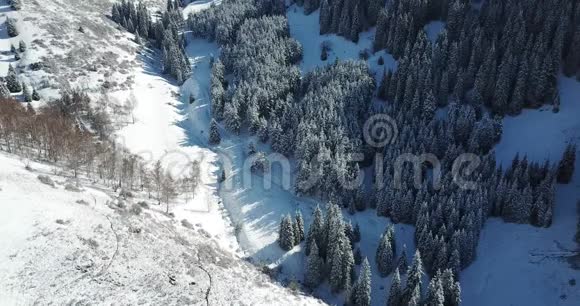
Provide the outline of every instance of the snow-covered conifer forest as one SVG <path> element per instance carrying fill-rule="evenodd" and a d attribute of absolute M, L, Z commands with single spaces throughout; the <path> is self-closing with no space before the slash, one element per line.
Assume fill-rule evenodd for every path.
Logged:
<path fill-rule="evenodd" d="M 0 243 L 0 305 L 58 304 L 239 305 L 579 305 L 580 299 L 580 166 L 576 165 L 580 135 L 580 2 L 571 0 L 97 0 L 0 0 Z"/>

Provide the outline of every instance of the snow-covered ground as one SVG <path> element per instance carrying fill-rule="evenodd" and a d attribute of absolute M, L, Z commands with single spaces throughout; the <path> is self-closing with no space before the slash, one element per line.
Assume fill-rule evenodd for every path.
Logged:
<path fill-rule="evenodd" d="M 199 12 L 208 8 L 212 6 L 213 5 L 220 5 L 222 1 L 223 0 L 192 0 L 183 10 L 183 14 L 184 18 L 187 18 L 190 14 Z"/>
<path fill-rule="evenodd" d="M 128 304 L 230 304 L 235 302 L 262 305 L 309 305 L 321 302 L 289 291 L 275 284 L 255 267 L 242 261 L 233 228 L 217 194 L 217 155 L 206 148 L 202 130 L 192 128 L 189 119 L 188 97 L 190 91 L 198 95 L 205 94 L 205 105 L 208 101 L 207 89 L 209 78 L 195 80 L 180 97 L 180 87 L 160 75 L 156 54 L 150 50 L 141 49 L 124 30 L 119 30 L 106 16 L 110 9 L 110 2 L 73 3 L 52 0 L 41 3 L 26 2 L 22 11 L 12 12 L 3 0 L 1 20 L 8 14 L 17 19 L 21 35 L 10 41 L 5 35 L 5 25 L 0 38 L 0 51 L 10 50 L 10 44 L 23 39 L 30 43 L 26 56 L 33 56 L 49 64 L 50 69 L 32 72 L 23 61 L 14 64 L 20 66 L 21 78 L 40 89 L 45 100 L 58 95 L 56 80 L 60 80 L 90 92 L 97 104 L 111 104 L 110 110 L 132 104 L 132 114 L 118 116 L 115 120 L 120 129 L 115 136 L 119 143 L 148 162 L 159 160 L 176 176 L 184 173 L 193 160 L 201 162 L 202 178 L 194 200 L 187 202 L 182 197 L 170 205 L 175 218 L 164 216 L 162 207 L 154 205 L 138 217 L 114 207 L 113 196 L 104 187 L 87 184 L 81 193 L 64 192 L 61 182 L 54 188 L 43 185 L 35 178 L 39 173 L 50 174 L 51 166 L 33 163 L 34 172 L 27 172 L 17 158 L 0 153 L 0 210 L 0 231 L 3 246 L 0 255 L 0 305 L 41 303 L 93 303 L 112 304 L 122 301 Z M 192 60 L 196 73 L 205 69 L 205 75 L 209 75 L 209 55 L 216 47 L 206 43 L 206 49 L 197 50 L 201 57 Z M 165 1 L 149 0 L 150 8 L 162 6 Z M 9 59 L 3 58 L 0 68 L 5 73 Z M 192 229 L 181 226 L 181 219 L 193 225 Z M 52 176 L 56 182 L 65 181 L 66 177 Z M 176 278 L 176 286 L 170 283 L 169 276 Z M 189 6 L 209 4 L 199 1 Z M 196 44 L 192 44 L 189 51 L 194 53 Z M 89 204 L 77 204 L 78 199 Z M 140 228 L 141 234 L 132 233 Z M 84 33 L 78 30 L 82 24 Z"/>
<path fill-rule="evenodd" d="M 161 305 L 226 305 L 236 301 L 256 305 L 317 305 L 319 301 L 290 291 L 272 283 L 267 275 L 218 246 L 219 241 L 206 231 L 206 225 L 193 224 L 189 228 L 164 215 L 162 207 L 152 205 L 139 215 L 128 210 L 141 198 L 123 200 L 127 208 L 121 208 L 115 194 L 103 186 L 93 185 L 86 179 L 81 179 L 83 186 L 80 192 L 65 190 L 69 175 L 65 173 L 53 174 L 53 166 L 35 163 L 30 164 L 31 170 L 26 170 L 22 161 L 15 156 L 0 152 L 0 230 L 2 245 L 0 249 L 0 305 L 94 304 L 109 305 L 120 303 L 134 305 L 138 304 Z M 55 183 L 54 187 L 41 183 L 37 175 L 48 175 Z"/>
<path fill-rule="evenodd" d="M 573 238 L 578 220 L 576 203 L 580 198 L 580 171 L 577 167 L 571 184 L 557 186 L 556 201 L 553 224 L 548 228 L 536 228 L 531 226 L 505 223 L 498 219 L 490 219 L 483 229 L 479 244 L 477 260 L 463 272 L 461 277 L 463 302 L 467 305 L 576 305 L 580 302 L 580 290 L 570 282 L 578 282 L 580 278 L 580 271 L 572 269 L 567 259 L 578 247 Z M 580 83 L 574 79 L 559 77 L 559 87 L 561 98 L 560 113 L 553 113 L 551 107 L 544 107 L 538 110 L 524 110 L 520 116 L 504 118 L 504 129 L 502 139 L 495 149 L 498 164 L 509 165 L 516 154 L 525 155 L 532 161 L 542 162 L 547 159 L 558 163 L 568 142 L 580 143 Z"/>

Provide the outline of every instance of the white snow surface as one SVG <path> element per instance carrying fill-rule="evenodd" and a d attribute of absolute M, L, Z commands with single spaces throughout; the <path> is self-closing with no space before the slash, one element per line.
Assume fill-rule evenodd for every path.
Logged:
<path fill-rule="evenodd" d="M 61 80 L 89 91 L 96 101 L 118 115 L 115 122 L 120 129 L 115 136 L 119 143 L 151 164 L 159 159 L 174 176 L 185 174 L 191 161 L 196 160 L 201 163 L 202 179 L 194 200 L 188 202 L 180 198 L 170 205 L 175 218 L 168 218 L 161 212 L 164 208 L 154 205 L 141 216 L 131 216 L 113 206 L 114 196 L 101 187 L 87 183 L 82 193 L 65 192 L 60 184 L 54 189 L 37 182 L 38 173 L 49 174 L 56 181 L 66 181 L 66 174 L 53 176 L 48 165 L 33 164 L 34 172 L 27 172 L 17 158 L 0 153 L 0 205 L 3 212 L 0 218 L 0 230 L 3 248 L 0 252 L 0 304 L 92 303 L 113 304 L 122 301 L 129 304 L 207 304 L 222 305 L 236 303 L 263 305 L 302 305 L 321 304 L 318 300 L 294 293 L 275 284 L 256 268 L 240 259 L 241 254 L 228 217 L 217 195 L 216 172 L 217 155 L 206 148 L 202 130 L 193 131 L 188 123 L 188 95 L 179 96 L 180 87 L 160 75 L 155 52 L 141 48 L 133 42 L 133 36 L 118 28 L 106 18 L 111 2 L 74 3 L 52 0 L 42 3 L 26 3 L 21 11 L 14 12 L 2 1 L 2 22 L 7 14 L 19 20 L 20 35 L 16 38 L 0 37 L 0 48 L 4 51 L 21 39 L 28 39 L 31 43 L 26 53 L 44 61 L 52 61 L 56 70 L 33 72 L 21 61 L 17 63 L 4 54 L 0 68 L 5 72 L 9 61 L 20 68 L 21 77 L 40 89 L 45 99 L 57 96 L 59 92 L 48 87 L 41 88 L 46 81 L 43 77 Z M 197 50 L 194 43 L 189 49 L 196 74 L 209 75 L 209 54 L 218 52 L 216 46 L 204 42 L 203 48 Z M 207 87 L 210 78 L 194 79 L 184 85 L 184 92 L 205 95 L 206 107 L 208 102 Z M 128 114 L 118 114 L 127 103 L 134 100 L 134 109 Z M 54 61 L 60 55 L 81 61 Z M 85 65 L 96 64 L 97 70 L 86 73 Z M 78 31 L 79 20 L 84 20 L 85 34 Z M 181 219 L 193 225 L 193 229 L 182 227 Z M 165 1 L 157 0 L 148 3 L 160 7 Z M 143 229 L 139 235 L 129 231 L 135 228 Z M 175 277 L 177 285 L 170 284 L 169 276 Z M 76 200 L 85 200 L 89 205 L 76 204 Z M 104 80 L 114 85 L 104 89 Z"/>
<path fill-rule="evenodd" d="M 185 227 L 163 213 L 163 207 L 152 205 L 137 216 L 127 210 L 141 198 L 123 200 L 127 209 L 121 208 L 117 196 L 106 188 L 82 178 L 80 192 L 67 191 L 64 186 L 71 181 L 69 173 L 54 172 L 55 167 L 34 162 L 30 164 L 31 170 L 26 170 L 23 161 L 15 156 L 0 152 L 0 210 L 0 233 L 3 241 L 0 250 L 0 305 L 92 304 L 109 305 L 121 303 L 131 305 L 227 305 L 238 303 L 257 305 L 314 305 L 320 302 L 274 284 L 270 278 L 251 265 L 219 247 L 218 240 L 205 230 L 205 225 L 197 224 Z M 48 175 L 55 183 L 54 187 L 40 183 L 37 175 Z"/>

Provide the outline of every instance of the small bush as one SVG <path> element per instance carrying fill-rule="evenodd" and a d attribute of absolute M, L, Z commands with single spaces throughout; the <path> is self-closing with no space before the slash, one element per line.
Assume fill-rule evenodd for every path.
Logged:
<path fill-rule="evenodd" d="M 133 195 L 131 191 L 125 190 L 121 190 L 119 195 L 125 199 L 129 198 L 133 198 Z"/>
<path fill-rule="evenodd" d="M 89 203 L 84 200 L 80 199 L 82 200 L 77 200 L 76 203 L 79 204 L 84 205 L 88 205 Z"/>
<path fill-rule="evenodd" d="M 185 219 L 181 220 L 182 227 L 183 226 L 187 228 L 191 229 L 193 228 L 193 224 L 191 224 L 188 220 Z"/>
<path fill-rule="evenodd" d="M 33 63 L 29 65 L 29 68 L 34 71 L 38 71 L 42 69 L 44 66 L 42 62 L 35 62 L 37 63 Z"/>
<path fill-rule="evenodd" d="M 39 175 L 38 178 L 39 181 L 44 184 L 48 185 L 52 187 L 55 187 L 55 183 L 53 182 L 51 178 L 45 175 Z"/>
<path fill-rule="evenodd" d="M 300 286 L 297 281 L 293 280 L 289 282 L 288 287 L 292 292 L 298 292 L 300 288 Z"/>
<path fill-rule="evenodd" d="M 72 192 L 81 192 L 81 189 L 77 187 L 74 185 L 70 184 L 66 184 L 65 186 L 65 190 Z"/>
<path fill-rule="evenodd" d="M 133 204 L 130 210 L 131 213 L 135 215 L 140 215 L 142 212 L 142 208 L 141 206 L 137 204 Z"/>
<path fill-rule="evenodd" d="M 136 203 L 140 206 L 145 209 L 149 209 L 150 207 L 148 203 L 144 201 L 139 201 L 141 202 Z"/>

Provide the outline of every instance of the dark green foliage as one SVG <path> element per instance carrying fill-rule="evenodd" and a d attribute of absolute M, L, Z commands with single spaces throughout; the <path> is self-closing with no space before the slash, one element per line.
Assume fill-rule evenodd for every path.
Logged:
<path fill-rule="evenodd" d="M 571 181 L 573 173 L 574 173 L 576 156 L 576 144 L 569 144 L 566 149 L 560 162 L 558 167 L 557 182 L 563 184 L 567 184 Z"/>

